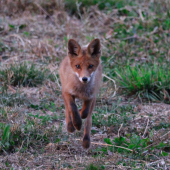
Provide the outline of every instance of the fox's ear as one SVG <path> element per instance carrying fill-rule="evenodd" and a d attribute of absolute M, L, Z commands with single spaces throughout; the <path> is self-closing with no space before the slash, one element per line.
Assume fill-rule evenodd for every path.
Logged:
<path fill-rule="evenodd" d="M 92 40 L 92 42 L 88 45 L 87 49 L 89 54 L 93 57 L 100 57 L 101 53 L 101 49 L 100 40 L 99 39 L 96 39 Z"/>
<path fill-rule="evenodd" d="M 81 49 L 80 45 L 73 39 L 69 39 L 68 44 L 68 56 L 70 57 L 74 57 L 78 56 L 79 53 Z"/>

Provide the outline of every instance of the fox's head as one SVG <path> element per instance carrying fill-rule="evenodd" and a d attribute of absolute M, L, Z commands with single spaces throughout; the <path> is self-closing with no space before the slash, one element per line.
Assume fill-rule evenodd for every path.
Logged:
<path fill-rule="evenodd" d="M 100 63 L 101 49 L 100 41 L 99 39 L 95 39 L 89 44 L 87 48 L 80 49 L 82 48 L 80 46 L 75 40 L 71 39 L 68 42 L 68 55 L 70 59 L 70 63 L 74 73 L 76 74 L 80 81 L 81 82 L 84 84 L 88 83 L 90 81 L 94 74 L 97 68 Z"/>

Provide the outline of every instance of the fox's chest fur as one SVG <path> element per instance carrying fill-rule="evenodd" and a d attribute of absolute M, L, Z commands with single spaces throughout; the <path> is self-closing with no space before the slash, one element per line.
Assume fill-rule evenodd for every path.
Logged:
<path fill-rule="evenodd" d="M 95 83 L 94 85 L 95 79 L 95 75 L 94 75 L 91 80 L 88 84 L 83 84 L 77 81 L 75 82 L 69 82 L 73 84 L 72 85 L 71 87 L 73 87 L 69 89 L 69 93 L 77 98 L 82 99 L 90 99 L 94 97 L 95 89 Z M 77 78 L 76 76 L 75 79 Z"/>

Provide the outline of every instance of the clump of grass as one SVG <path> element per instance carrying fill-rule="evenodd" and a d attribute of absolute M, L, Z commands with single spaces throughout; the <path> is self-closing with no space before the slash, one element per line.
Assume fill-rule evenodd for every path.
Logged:
<path fill-rule="evenodd" d="M 133 135 L 126 138 L 127 137 L 117 137 L 113 139 L 115 140 L 110 140 L 109 138 L 105 138 L 104 141 L 105 142 L 110 145 L 114 145 L 112 146 L 110 146 L 106 149 L 103 148 L 102 151 L 106 153 L 107 153 L 108 150 L 112 152 L 117 152 L 123 154 L 121 153 L 127 154 L 127 156 L 132 158 L 135 159 L 140 159 L 138 158 L 145 160 L 152 160 L 156 158 L 152 156 L 154 155 L 158 155 L 162 157 L 168 155 L 168 152 L 165 152 L 165 148 L 168 147 L 169 149 L 169 144 L 165 142 L 159 141 L 154 142 L 149 138 L 142 138 L 142 137 L 135 134 L 131 134 Z"/>
<path fill-rule="evenodd" d="M 6 49 L 10 50 L 8 46 L 7 46 L 2 42 L 0 40 L 0 53 L 2 56 L 3 51 L 4 53 Z"/>
<path fill-rule="evenodd" d="M 8 148 L 10 144 L 9 145 L 10 131 L 10 126 L 8 125 L 5 126 L 3 123 L 0 123 L 0 130 L 2 138 L 1 137 L 0 144 L 0 152 L 1 150 L 1 149 L 6 148 Z"/>
<path fill-rule="evenodd" d="M 116 105 L 111 108 L 112 109 L 107 109 L 107 110 L 104 108 L 101 109 L 101 107 L 97 108 L 97 113 L 93 113 L 92 118 L 92 122 L 93 126 L 95 126 L 99 128 L 103 126 L 104 126 L 108 127 L 113 126 L 115 127 L 115 131 L 117 131 L 120 125 L 121 124 L 123 123 L 125 125 L 129 124 L 129 123 L 133 116 L 129 113 L 134 113 L 134 109 L 133 106 L 129 105 L 119 106 Z"/>
<path fill-rule="evenodd" d="M 0 123 L 0 137 L 1 135 L 0 140 L 0 152 L 3 151 L 14 151 L 13 148 L 14 150 L 14 146 L 16 146 L 21 143 L 21 128 L 20 130 L 17 126 L 15 127 L 8 124 L 2 123 Z"/>
<path fill-rule="evenodd" d="M 120 86 L 121 90 L 121 92 L 125 93 L 129 95 L 135 95 L 140 98 L 140 99 L 145 98 L 149 100 L 154 100 L 152 101 L 158 100 L 169 99 L 170 85 L 170 69 L 165 65 L 157 65 L 159 64 L 149 65 L 145 64 L 140 66 L 136 65 L 132 67 L 129 65 L 125 66 L 125 68 L 122 68 L 116 69 L 117 78 L 116 78 Z"/>
<path fill-rule="evenodd" d="M 2 89 L 0 97 L 0 105 L 5 106 L 16 106 L 14 105 L 18 106 L 28 103 L 29 105 L 29 101 L 27 99 L 26 101 L 25 95 L 23 95 L 18 92 L 14 93 L 15 94 L 4 92 Z"/>
<path fill-rule="evenodd" d="M 124 7 L 127 3 L 123 0 L 113 0 L 115 1 L 109 0 L 105 1 L 101 0 L 80 0 L 76 1 L 72 0 L 65 0 L 64 3 L 65 1 L 65 5 L 66 11 L 67 9 L 70 13 L 74 14 L 77 13 L 77 6 L 78 5 L 79 7 L 80 5 L 80 13 L 81 12 L 84 10 L 81 10 L 83 7 L 89 8 L 88 7 L 96 5 L 98 5 L 98 7 L 101 11 L 102 10 L 106 8 L 110 8 L 110 9 L 114 7 L 119 8 Z M 76 2 L 78 4 L 76 5 Z"/>
<path fill-rule="evenodd" d="M 106 169 L 104 168 L 106 167 L 97 165 L 91 164 L 87 166 L 86 169 L 87 170 L 101 170 Z"/>
<path fill-rule="evenodd" d="M 30 65 L 26 63 L 22 63 L 18 64 L 11 64 L 8 68 L 0 70 L 0 80 L 4 86 L 5 88 L 8 85 L 19 86 L 19 88 L 22 84 L 22 86 L 26 86 L 33 87 L 39 85 L 37 84 L 42 84 L 45 78 L 45 76 L 46 70 L 40 70 L 36 68 L 35 64 L 32 64 Z"/>
<path fill-rule="evenodd" d="M 18 0 L 14 1 L 12 0 L 7 1 L 9 2 L 2 2 L 0 9 L 0 10 L 9 15 L 13 15 L 13 14 L 22 12 L 26 10 L 28 10 L 37 13 L 43 13 L 42 7 L 48 14 L 53 14 L 54 10 L 59 9 L 61 10 L 64 9 L 64 2 L 59 0 L 53 1 L 55 0 L 39 0 L 31 1 L 33 0 L 27 1 L 22 1 Z"/>
<path fill-rule="evenodd" d="M 29 146 L 33 146 L 31 147 L 37 146 L 41 143 L 44 145 L 48 144 L 50 142 L 58 142 L 60 141 L 59 134 L 61 133 L 62 127 L 62 123 L 59 128 L 59 129 L 54 128 L 54 127 L 46 129 L 47 124 L 49 117 L 49 115 L 45 117 L 46 116 L 42 117 L 37 115 L 33 116 L 30 114 L 31 115 L 27 117 L 24 124 L 21 125 L 17 124 L 14 125 L 5 123 L 0 123 L 0 152 L 14 152 L 18 151 L 19 146 L 23 145 L 23 148 L 19 151 L 23 152 L 28 149 Z"/>

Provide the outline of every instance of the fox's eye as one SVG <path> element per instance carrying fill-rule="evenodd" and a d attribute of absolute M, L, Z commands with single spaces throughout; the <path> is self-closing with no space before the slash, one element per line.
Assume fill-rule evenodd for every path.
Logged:
<path fill-rule="evenodd" d="M 89 68 L 93 68 L 93 65 L 89 65 Z"/>
<path fill-rule="evenodd" d="M 80 69 L 80 65 L 76 65 L 76 68 Z"/>

